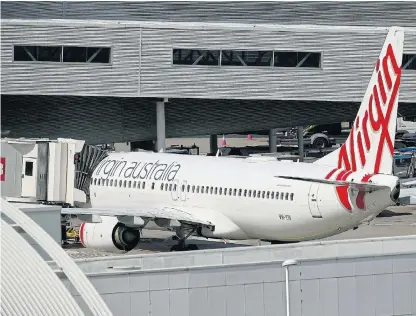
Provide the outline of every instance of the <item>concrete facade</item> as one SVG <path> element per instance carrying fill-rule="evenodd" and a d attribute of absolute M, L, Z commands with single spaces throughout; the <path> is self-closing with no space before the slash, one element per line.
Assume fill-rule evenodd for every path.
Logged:
<path fill-rule="evenodd" d="M 254 315 L 286 315 L 285 271 L 282 267 L 283 257 L 287 259 L 297 259 L 299 265 L 289 266 L 290 315 L 315 315 L 320 316 L 357 315 L 394 315 L 407 316 L 416 315 L 416 236 L 377 239 L 328 242 L 315 242 L 289 246 L 251 247 L 240 249 L 213 250 L 184 254 L 173 254 L 141 256 L 143 265 L 139 264 L 138 258 L 113 259 L 109 258 L 91 261 L 77 261 L 80 267 L 88 276 L 115 315 Z M 75 298 L 81 303 L 82 299 L 72 290 Z M 72 288 L 65 279 L 67 287 Z"/>
<path fill-rule="evenodd" d="M 165 112 L 167 137 L 231 133 L 310 124 L 333 123 L 353 120 L 385 37 L 388 26 L 397 25 L 405 27 L 404 54 L 416 54 L 416 9 L 407 2 L 356 2 L 352 3 L 276 2 L 203 2 L 199 3 L 157 2 L 120 3 L 115 2 L 6 2 L 1 4 L 2 29 L 1 50 L 2 76 L 2 125 L 11 130 L 11 137 L 85 137 L 87 143 L 123 142 L 156 139 L 156 101 L 163 97 L 169 98 Z M 173 49 L 184 49 L 273 51 L 320 52 L 320 68 L 260 66 L 186 65 L 173 64 Z M 111 47 L 111 63 L 90 63 L 14 61 L 14 45 Z M 402 76 L 399 111 L 405 117 L 416 117 L 416 70 L 404 69 Z M 38 121 L 46 121 L 48 125 L 41 126 Z"/>

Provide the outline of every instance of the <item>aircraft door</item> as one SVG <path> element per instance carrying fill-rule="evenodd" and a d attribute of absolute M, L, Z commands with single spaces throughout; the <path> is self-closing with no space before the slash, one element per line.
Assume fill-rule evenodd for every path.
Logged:
<path fill-rule="evenodd" d="M 187 195 L 187 181 L 185 180 L 183 181 L 182 181 L 180 189 L 180 197 L 182 201 L 186 201 Z"/>
<path fill-rule="evenodd" d="M 320 184 L 318 183 L 312 183 L 310 187 L 309 193 L 308 196 L 308 202 L 310 211 L 313 218 L 322 218 L 322 216 L 319 209 L 318 202 L 318 193 Z"/>
<path fill-rule="evenodd" d="M 177 201 L 179 197 L 180 193 L 180 189 L 179 181 L 175 179 L 172 184 L 172 188 L 171 193 L 172 200 Z"/>

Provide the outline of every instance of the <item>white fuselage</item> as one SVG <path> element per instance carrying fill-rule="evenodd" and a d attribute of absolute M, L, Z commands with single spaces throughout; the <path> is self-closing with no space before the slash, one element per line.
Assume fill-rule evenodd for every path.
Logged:
<path fill-rule="evenodd" d="M 217 238 L 238 239 L 256 239 L 286 241 L 299 241 L 327 237 L 353 228 L 364 222 L 372 219 L 388 206 L 392 204 L 390 197 L 391 189 L 385 189 L 365 194 L 365 208 L 361 209 L 354 205 L 351 211 L 344 209 L 333 185 L 315 183 L 277 178 L 278 175 L 295 176 L 307 176 L 311 178 L 323 179 L 334 168 L 306 163 L 250 160 L 144 152 L 112 153 L 93 171 L 90 190 L 91 204 L 93 208 L 111 208 L 164 207 L 176 207 L 191 212 L 202 212 L 214 221 L 219 232 Z M 386 185 L 393 189 L 396 184 L 396 178 L 391 176 L 375 175 L 371 182 Z M 350 199 L 354 200 L 355 192 L 350 192 Z"/>

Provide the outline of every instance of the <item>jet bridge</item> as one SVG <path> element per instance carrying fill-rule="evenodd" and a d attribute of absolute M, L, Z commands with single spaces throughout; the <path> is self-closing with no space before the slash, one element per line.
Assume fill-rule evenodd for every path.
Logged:
<path fill-rule="evenodd" d="M 59 138 L 55 140 L 47 139 L 37 139 L 21 138 L 17 139 L 1 138 L 1 185 L 2 196 L 7 198 L 8 200 L 73 206 L 75 201 L 83 199 L 77 189 L 84 192 L 87 197 L 89 193 L 89 181 L 92 172 L 99 162 L 107 156 L 107 152 L 93 146 L 85 146 L 83 140 L 79 140 Z"/>

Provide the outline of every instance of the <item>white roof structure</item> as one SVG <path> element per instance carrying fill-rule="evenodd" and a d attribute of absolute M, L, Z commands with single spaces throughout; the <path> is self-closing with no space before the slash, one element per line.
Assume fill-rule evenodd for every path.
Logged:
<path fill-rule="evenodd" d="M 19 233 L 13 226 L 20 227 L 45 250 L 71 282 L 84 300 L 93 315 L 112 316 L 111 312 L 97 291 L 77 265 L 51 237 L 29 217 L 13 205 L 1 198 L 1 211 L 17 224 L 11 225 L 1 219 L 1 298 L 1 305 L 2 315 L 8 316 L 31 315 L 36 316 L 85 315 L 69 291 L 52 269 Z"/>

